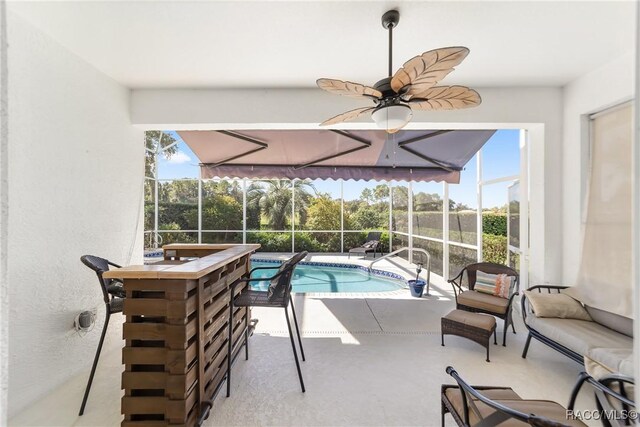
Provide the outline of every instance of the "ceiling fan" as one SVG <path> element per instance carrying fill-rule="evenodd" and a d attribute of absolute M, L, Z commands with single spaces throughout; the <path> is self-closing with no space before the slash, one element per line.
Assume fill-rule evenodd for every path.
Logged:
<path fill-rule="evenodd" d="M 347 81 L 322 78 L 317 80 L 318 87 L 331 93 L 358 98 L 369 98 L 376 104 L 371 107 L 364 107 L 348 111 L 324 121 L 320 126 L 325 126 L 353 120 L 369 112 L 378 126 L 390 133 L 395 133 L 407 124 L 411 119 L 413 110 L 452 110 L 473 107 L 481 104 L 481 97 L 476 91 L 464 86 L 434 86 L 463 61 L 470 51 L 465 47 L 448 47 L 428 51 L 409 60 L 392 76 L 392 33 L 399 21 L 399 11 L 390 9 L 382 17 L 382 25 L 389 33 L 389 51 L 388 70 L 389 76 L 379 81 L 372 87 Z"/>

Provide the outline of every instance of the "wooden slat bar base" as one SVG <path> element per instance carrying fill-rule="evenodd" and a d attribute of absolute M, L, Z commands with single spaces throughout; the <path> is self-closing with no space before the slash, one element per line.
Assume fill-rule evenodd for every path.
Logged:
<path fill-rule="evenodd" d="M 209 253 L 215 253 L 216 269 L 203 267 L 203 274 L 195 279 L 193 270 L 184 278 L 176 278 L 174 273 L 170 278 L 152 277 L 144 273 L 134 279 L 134 269 L 128 266 L 124 286 L 127 297 L 124 304 L 125 323 L 123 329 L 125 345 L 121 354 L 125 369 L 122 375 L 122 388 L 124 392 L 121 402 L 122 427 L 159 426 L 193 426 L 200 415 L 201 403 L 210 399 L 225 379 L 226 374 L 230 291 L 231 285 L 250 272 L 250 254 L 256 249 L 255 245 L 235 245 L 232 256 L 228 263 L 220 266 L 220 257 L 226 249 L 204 248 L 195 248 L 191 244 L 187 251 L 196 251 L 205 257 L 196 261 L 201 266 Z M 250 309 L 238 307 L 232 317 L 234 347 L 242 341 L 242 334 L 250 319 Z M 238 257 L 238 246 L 247 246 L 247 252 Z M 117 270 L 111 270 L 110 274 L 117 278 Z"/>

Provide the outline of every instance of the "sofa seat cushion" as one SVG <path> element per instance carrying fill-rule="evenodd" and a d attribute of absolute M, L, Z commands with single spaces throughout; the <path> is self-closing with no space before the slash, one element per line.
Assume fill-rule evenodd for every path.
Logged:
<path fill-rule="evenodd" d="M 586 371 L 592 376 L 597 379 L 601 378 L 605 376 L 618 373 L 630 377 L 634 377 L 633 355 L 633 350 L 631 347 L 627 348 L 608 348 L 596 347 L 588 350 L 584 357 Z"/>
<path fill-rule="evenodd" d="M 561 405 L 555 402 L 543 400 L 522 400 L 512 389 L 489 389 L 487 390 L 477 390 L 484 396 L 496 402 L 524 413 L 533 414 L 556 421 L 561 422 L 566 425 L 577 426 L 585 426 L 585 424 L 578 420 L 566 420 L 566 409 Z M 445 394 L 460 417 L 464 417 L 464 412 L 462 396 L 459 389 L 455 387 L 446 390 Z M 475 399 L 473 400 L 483 418 L 490 416 L 496 410 Z M 527 423 L 513 419 L 509 419 L 497 425 L 501 427 L 522 426 L 527 426 Z M 469 419 L 471 426 L 481 421 L 477 416 L 474 411 L 469 410 Z"/>
<path fill-rule="evenodd" d="M 589 349 L 601 347 L 608 348 L 632 348 L 633 343 L 633 339 L 625 335 L 616 332 L 606 327 L 591 321 L 571 319 L 545 318 L 539 318 L 534 315 L 529 315 L 526 319 L 527 325 L 546 337 L 579 354 L 586 355 Z"/>
<path fill-rule="evenodd" d="M 508 299 L 503 298 L 475 291 L 462 291 L 457 298 L 457 303 L 462 305 L 495 313 L 501 314 L 505 314 L 509 303 Z"/>

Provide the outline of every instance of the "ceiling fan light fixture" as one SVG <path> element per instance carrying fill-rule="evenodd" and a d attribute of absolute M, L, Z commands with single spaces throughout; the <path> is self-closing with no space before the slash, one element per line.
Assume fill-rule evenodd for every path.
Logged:
<path fill-rule="evenodd" d="M 390 133 L 392 133 L 404 127 L 412 118 L 412 111 L 410 107 L 402 104 L 397 104 L 393 105 L 385 106 L 375 110 L 371 115 L 373 120 L 379 128 L 383 129 Z"/>

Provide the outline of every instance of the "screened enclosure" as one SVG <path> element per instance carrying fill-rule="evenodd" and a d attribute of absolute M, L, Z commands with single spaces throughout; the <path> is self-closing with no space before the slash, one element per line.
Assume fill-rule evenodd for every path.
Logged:
<path fill-rule="evenodd" d="M 464 265 L 481 260 L 503 263 L 519 268 L 520 258 L 520 230 L 518 188 L 520 177 L 520 148 L 522 136 L 520 130 L 503 130 L 496 133 L 460 172 L 460 184 L 428 182 L 395 182 L 333 179 L 203 179 L 197 158 L 176 132 L 146 132 L 145 231 L 145 248 L 152 249 L 174 242 L 203 243 L 261 243 L 261 251 L 290 253 L 303 250 L 320 253 L 345 253 L 364 242 L 369 231 L 380 231 L 382 235 L 382 252 L 389 252 L 403 247 L 426 249 L 431 255 L 432 272 L 446 278 L 456 274 Z M 423 254 L 409 250 L 399 255 L 412 262 L 421 262 Z"/>

